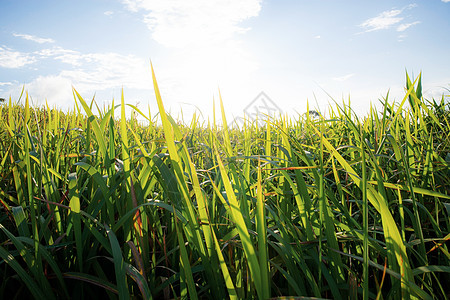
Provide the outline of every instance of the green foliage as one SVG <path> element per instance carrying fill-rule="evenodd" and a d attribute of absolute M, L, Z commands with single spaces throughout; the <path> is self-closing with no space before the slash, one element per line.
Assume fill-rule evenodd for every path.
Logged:
<path fill-rule="evenodd" d="M 449 293 L 450 256 L 447 243 L 450 238 L 450 125 L 450 104 L 443 99 L 428 101 L 422 98 L 421 75 L 413 83 L 407 74 L 406 95 L 398 105 L 383 98 L 381 112 L 373 108 L 363 119 L 354 116 L 348 104 L 331 106 L 328 119 L 313 110 L 295 119 L 270 119 L 263 128 L 255 122 L 247 122 L 241 129 L 227 127 L 224 106 L 220 103 L 223 125 L 202 126 L 195 116 L 189 126 L 176 123 L 165 111 L 154 73 L 153 80 L 159 112 L 159 121 L 132 106 L 131 118 L 126 120 L 124 96 L 120 105 L 107 107 L 93 114 L 94 101 L 87 101 L 75 91 L 76 108 L 66 113 L 54 109 L 29 107 L 26 94 L 25 106 L 10 101 L 0 107 L 0 298 L 92 298 L 96 297 L 121 298 L 243 299 L 299 296 L 340 299 L 416 299 L 445 299 Z M 119 120 L 115 118 L 117 107 L 121 107 Z M 145 125 L 136 119 L 138 115 L 146 119 Z"/>

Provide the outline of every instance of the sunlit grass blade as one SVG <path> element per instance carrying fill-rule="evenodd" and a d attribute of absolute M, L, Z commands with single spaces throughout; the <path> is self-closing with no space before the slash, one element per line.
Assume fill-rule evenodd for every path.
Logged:
<path fill-rule="evenodd" d="M 224 257 L 221 251 L 221 249 L 214 232 L 212 232 L 213 236 L 214 244 L 218 256 L 220 267 L 221 268 L 228 292 L 229 298 L 234 300 L 238 299 L 236 289 L 230 274 L 228 267 L 225 262 Z"/>
<path fill-rule="evenodd" d="M 270 283 L 269 279 L 270 277 L 268 260 L 269 260 L 268 254 L 267 241 L 267 227 L 266 220 L 265 205 L 263 193 L 260 162 L 259 161 L 258 170 L 257 181 L 257 185 L 256 224 L 256 229 L 258 240 L 258 253 L 261 276 L 261 283 L 263 287 L 263 293 L 262 297 L 265 299 L 270 298 Z"/>
<path fill-rule="evenodd" d="M 258 297 L 262 299 L 264 294 L 263 289 L 263 283 L 261 279 L 261 275 L 260 268 L 256 253 L 243 216 L 240 210 L 239 204 L 234 193 L 234 190 L 231 184 L 224 166 L 222 160 L 218 154 L 216 148 L 216 155 L 219 166 L 220 172 L 222 178 L 223 184 L 225 188 L 229 204 L 230 213 L 236 226 L 237 227 L 248 263 L 250 271 L 258 296 Z"/>
<path fill-rule="evenodd" d="M 367 198 L 380 214 L 382 219 L 383 227 L 388 249 L 388 256 L 391 255 L 390 264 L 394 269 L 400 268 L 402 278 L 401 282 L 402 288 L 402 297 L 408 297 L 410 293 L 408 286 L 408 282 L 414 282 L 411 272 L 411 270 L 405 247 L 400 234 L 393 218 L 387 206 L 386 199 L 380 198 L 378 193 L 374 188 L 369 185 L 367 188 Z M 359 188 L 362 188 L 361 180 L 355 171 L 349 164 L 318 130 L 315 129 L 317 134 L 321 137 L 325 147 L 334 155 L 341 165 Z M 393 260 L 395 256 L 395 263 Z"/>
<path fill-rule="evenodd" d="M 223 133 L 223 142 L 225 146 L 225 150 L 227 151 L 228 156 L 232 156 L 233 154 L 232 148 L 231 146 L 230 139 L 229 130 L 225 113 L 225 111 L 222 98 L 219 90 L 220 107 L 221 109 L 222 124 L 223 128 L 221 132 Z"/>
<path fill-rule="evenodd" d="M 74 89 L 73 91 L 76 96 L 80 102 L 86 113 L 88 115 L 89 125 L 92 126 L 92 129 L 96 137 L 96 140 L 98 144 L 100 153 L 100 156 L 104 156 L 107 158 L 108 153 L 107 152 L 106 144 L 104 139 L 104 135 L 100 128 L 100 126 L 90 108 L 85 101 L 78 92 Z M 104 160 L 107 161 L 108 159 Z"/>
<path fill-rule="evenodd" d="M 15 206 L 17 207 L 12 207 L 12 213 L 20 236 L 29 237 L 30 237 L 30 233 L 28 228 L 27 219 L 27 218 L 24 211 L 22 206 Z"/>

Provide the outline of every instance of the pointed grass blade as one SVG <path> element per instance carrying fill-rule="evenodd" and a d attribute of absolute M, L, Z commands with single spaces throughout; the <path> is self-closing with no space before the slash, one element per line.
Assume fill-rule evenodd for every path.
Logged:
<path fill-rule="evenodd" d="M 223 184 L 225 188 L 229 203 L 229 207 L 231 215 L 236 226 L 238 230 L 242 245 L 244 249 L 244 252 L 247 258 L 248 264 L 253 281 L 259 298 L 262 299 L 264 294 L 263 289 L 263 284 L 261 277 L 260 267 L 254 247 L 246 224 L 243 216 L 233 188 L 230 181 L 226 170 L 221 158 L 216 149 L 215 150 L 217 161 L 219 165 L 220 173 L 222 178 Z"/>
<path fill-rule="evenodd" d="M 411 292 L 408 284 L 409 282 L 414 283 L 414 279 L 412 275 L 410 266 L 405 246 L 393 217 L 389 209 L 388 204 L 386 199 L 381 198 L 379 194 L 372 186 L 368 185 L 367 188 L 367 198 L 380 214 L 381 215 L 385 238 L 387 242 L 389 263 L 394 267 L 397 265 L 400 269 L 400 273 L 402 277 L 401 281 L 402 297 L 408 297 L 408 299 Z M 328 150 L 338 161 L 351 178 L 360 189 L 362 189 L 361 179 L 350 165 L 321 133 L 315 128 L 313 128 L 318 136 L 321 138 L 324 145 Z"/>
<path fill-rule="evenodd" d="M 130 294 L 128 290 L 127 277 L 124 260 L 122 256 L 122 252 L 118 241 L 114 232 L 110 229 L 108 225 L 105 224 L 105 228 L 110 242 L 113 255 L 114 268 L 117 285 L 118 293 L 120 299 L 129 299 Z"/>
<path fill-rule="evenodd" d="M 257 197 L 256 228 L 258 240 L 258 253 L 261 276 L 261 281 L 263 288 L 263 293 L 262 297 L 266 299 L 270 298 L 270 286 L 269 277 L 270 279 L 269 267 L 267 235 L 267 229 L 265 208 L 264 195 L 263 196 L 261 173 L 260 160 L 258 164 L 257 185 Z"/>

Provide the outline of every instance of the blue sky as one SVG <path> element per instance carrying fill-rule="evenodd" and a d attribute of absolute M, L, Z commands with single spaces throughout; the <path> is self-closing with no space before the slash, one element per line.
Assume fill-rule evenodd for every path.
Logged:
<path fill-rule="evenodd" d="M 23 84 L 37 106 L 45 103 L 65 109 L 73 108 L 72 85 L 88 100 L 95 96 L 98 103 L 110 103 L 113 98 L 118 100 L 123 86 L 126 101 L 146 110 L 149 104 L 153 116 L 157 111 L 151 79 L 150 60 L 153 64 L 166 108 L 177 118 L 181 117 L 181 110 L 186 120 L 195 111 L 201 111 L 205 119 L 212 114 L 213 99 L 218 100 L 219 88 L 229 117 L 238 117 L 262 90 L 286 114 L 304 113 L 307 100 L 313 108 L 324 110 L 330 100 L 328 94 L 338 101 L 350 97 L 354 110 L 361 114 L 367 111 L 370 103 L 375 103 L 390 90 L 391 100 L 400 101 L 404 88 L 405 70 L 416 76 L 422 70 L 424 90 L 427 97 L 440 97 L 450 85 L 450 0 L 387 1 L 325 0 L 305 1 L 267 0 L 170 0 L 160 1 L 144 0 L 38 1 L 0 0 L 0 8 L 2 19 L 0 26 L 0 97 L 17 99 Z"/>

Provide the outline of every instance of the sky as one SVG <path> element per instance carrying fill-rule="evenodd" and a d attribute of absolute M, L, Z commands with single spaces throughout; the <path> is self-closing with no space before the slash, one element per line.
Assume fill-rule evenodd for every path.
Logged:
<path fill-rule="evenodd" d="M 94 99 L 101 106 L 120 101 L 122 88 L 126 102 L 135 105 L 153 116 L 158 112 L 151 77 L 150 61 L 154 68 L 165 107 L 175 119 L 188 121 L 195 112 L 205 121 L 212 117 L 214 101 L 218 112 L 218 102 L 221 95 L 229 120 L 267 110 L 295 116 L 305 112 L 309 103 L 310 108 L 326 112 L 329 103 L 350 99 L 352 107 L 357 114 L 363 115 L 389 92 L 389 101 L 401 101 L 404 94 L 405 72 L 415 77 L 422 71 L 424 95 L 429 98 L 440 98 L 450 87 L 450 0 L 385 0 L 371 1 L 349 0 L 189 0 L 106 0 L 48 1 L 0 0 L 0 97 L 17 101 L 23 86 L 30 96 L 34 106 L 46 104 L 66 110 L 74 108 L 72 88 L 76 89 L 86 100 Z"/>

